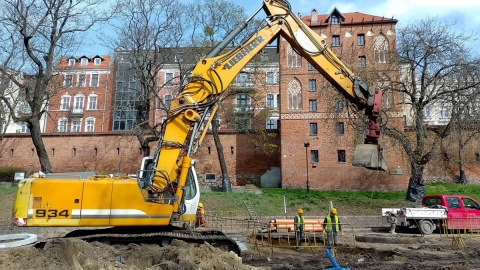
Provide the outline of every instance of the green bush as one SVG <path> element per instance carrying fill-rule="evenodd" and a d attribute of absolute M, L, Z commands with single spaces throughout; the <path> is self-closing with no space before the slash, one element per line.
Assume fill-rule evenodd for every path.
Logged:
<path fill-rule="evenodd" d="M 25 172 L 26 170 L 22 168 L 16 167 L 0 167 L 0 181 L 6 182 L 5 181 L 9 182 L 13 181 L 15 172 Z"/>

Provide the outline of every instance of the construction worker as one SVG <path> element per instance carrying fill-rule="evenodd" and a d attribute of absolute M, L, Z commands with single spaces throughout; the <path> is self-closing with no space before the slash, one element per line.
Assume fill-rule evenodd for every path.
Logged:
<path fill-rule="evenodd" d="M 338 242 L 338 233 L 341 232 L 341 225 L 338 217 L 336 208 L 332 208 L 329 215 L 326 216 L 324 220 L 323 225 L 324 232 L 326 232 L 327 238 L 327 247 L 331 248 L 337 246 Z"/>
<path fill-rule="evenodd" d="M 294 217 L 294 227 L 296 234 L 296 248 L 297 250 L 301 249 L 298 247 L 301 245 L 303 238 L 304 224 L 303 209 L 299 208 L 298 211 L 298 215 Z"/>
<path fill-rule="evenodd" d="M 390 223 L 390 233 L 392 234 L 396 234 L 395 230 L 396 230 L 397 217 L 396 217 L 395 213 L 388 211 L 387 211 L 385 215 L 387 216 L 387 222 Z"/>
<path fill-rule="evenodd" d="M 202 227 L 204 226 L 205 222 L 205 212 L 203 207 L 203 203 L 200 202 L 198 205 L 196 213 L 195 224 L 195 228 Z"/>

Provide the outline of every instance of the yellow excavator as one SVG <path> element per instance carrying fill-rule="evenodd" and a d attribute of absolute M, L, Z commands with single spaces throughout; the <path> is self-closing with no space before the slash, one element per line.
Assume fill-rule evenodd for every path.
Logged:
<path fill-rule="evenodd" d="M 210 230 L 193 231 L 172 225 L 178 222 L 189 222 L 194 220 L 200 196 L 198 182 L 194 167 L 195 161 L 192 157 L 202 141 L 210 122 L 216 112 L 222 95 L 241 70 L 270 43 L 280 35 L 287 40 L 294 49 L 313 66 L 342 94 L 360 109 L 364 109 L 370 120 L 369 132 L 363 144 L 355 150 L 353 165 L 385 170 L 386 166 L 378 142 L 379 133 L 377 119 L 380 112 L 381 90 L 369 91 L 363 81 L 352 73 L 331 51 L 324 40 L 293 14 L 289 3 L 284 0 L 263 0 L 262 5 L 241 25 L 236 28 L 206 56 L 197 63 L 179 94 L 172 101 L 168 117 L 162 124 L 162 133 L 154 157 L 143 159 L 137 178 L 96 175 L 86 179 L 58 174 L 48 174 L 44 176 L 27 178 L 19 183 L 13 211 L 13 223 L 18 226 L 63 227 L 106 227 L 93 230 L 75 230 L 66 237 L 78 237 L 85 240 L 132 241 L 167 243 L 175 238 L 193 242 L 206 242 L 239 253 L 239 249 L 235 242 L 218 231 Z M 265 26 L 240 45 L 225 52 L 230 43 L 263 8 L 267 16 Z"/>

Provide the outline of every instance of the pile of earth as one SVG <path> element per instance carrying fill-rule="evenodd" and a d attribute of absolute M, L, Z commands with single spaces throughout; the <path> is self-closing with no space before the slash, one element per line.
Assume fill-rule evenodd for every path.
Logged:
<path fill-rule="evenodd" d="M 266 269 L 242 265 L 242 258 L 232 252 L 227 253 L 208 244 L 192 244 L 177 240 L 172 241 L 171 245 L 164 247 L 156 245 L 143 245 L 133 244 L 112 246 L 97 242 L 90 243 L 77 239 L 58 238 L 47 241 L 41 249 L 31 246 L 0 250 L 0 269 L 14 270 L 19 269 L 43 269 L 47 270 L 60 269 L 90 270 L 105 269 L 167 269 L 171 270 L 208 269 L 224 270 L 231 269 L 247 270 L 258 269 Z"/>

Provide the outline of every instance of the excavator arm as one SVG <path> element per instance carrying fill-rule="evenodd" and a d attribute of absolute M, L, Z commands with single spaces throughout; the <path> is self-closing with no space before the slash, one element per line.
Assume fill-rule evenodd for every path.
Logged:
<path fill-rule="evenodd" d="M 325 40 L 307 26 L 297 17 L 293 14 L 287 1 L 281 0 L 263 0 L 263 5 L 242 25 L 233 31 L 203 59 L 199 61 L 193 70 L 188 82 L 178 96 L 172 101 L 169 115 L 163 126 L 163 136 L 160 138 L 155 160 L 156 170 L 151 187 L 154 192 L 162 192 L 173 182 L 180 187 L 184 187 L 186 177 L 191 161 L 191 156 L 202 140 L 202 127 L 216 111 L 220 99 L 230 84 L 246 65 L 270 43 L 280 35 L 285 38 L 296 51 L 319 71 L 339 92 L 360 109 L 366 109 L 370 118 L 369 133 L 360 150 L 355 152 L 353 165 L 375 169 L 386 169 L 384 162 L 379 154 L 381 149 L 378 145 L 378 128 L 376 120 L 380 111 L 381 97 L 381 91 L 377 90 L 374 94 L 369 92 L 365 83 L 351 72 L 333 53 L 328 47 Z M 221 54 L 230 42 L 262 8 L 267 15 L 265 26 L 240 45 L 225 53 Z M 184 190 L 180 188 L 175 191 L 178 198 L 182 198 Z M 178 212 L 181 199 L 174 204 L 174 212 Z"/>
<path fill-rule="evenodd" d="M 352 73 L 331 51 L 321 37 L 309 28 L 291 12 L 289 4 L 284 0 L 263 0 L 262 6 L 240 26 L 233 31 L 208 54 L 196 64 L 178 96 L 172 101 L 167 120 L 162 123 L 162 131 L 153 160 L 145 157 L 137 179 L 125 176 L 94 175 L 86 179 L 76 175 L 61 174 L 27 178 L 19 182 L 12 218 L 16 226 L 58 226 L 85 227 L 102 226 L 128 227 L 128 231 L 135 227 L 135 231 L 148 233 L 153 238 L 166 240 L 177 235 L 171 231 L 153 234 L 151 229 L 146 230 L 143 226 L 166 228 L 176 221 L 193 221 L 199 200 L 199 188 L 194 169 L 192 157 L 204 137 L 208 124 L 216 112 L 219 102 L 230 84 L 246 65 L 263 49 L 280 35 L 287 40 L 296 51 L 307 60 L 342 94 L 360 109 L 365 109 L 370 119 L 369 132 L 363 145 L 355 150 L 353 164 L 373 169 L 385 169 L 384 161 L 379 153 L 377 117 L 380 113 L 381 91 L 369 92 L 364 82 Z M 227 46 L 262 8 L 266 14 L 266 25 L 240 45 L 227 51 Z M 211 239 L 212 244 L 223 240 L 214 235 L 196 237 L 188 233 L 183 235 L 184 239 Z"/>

